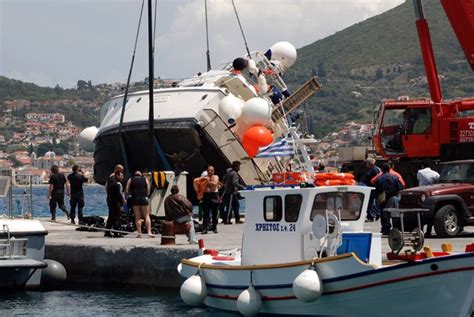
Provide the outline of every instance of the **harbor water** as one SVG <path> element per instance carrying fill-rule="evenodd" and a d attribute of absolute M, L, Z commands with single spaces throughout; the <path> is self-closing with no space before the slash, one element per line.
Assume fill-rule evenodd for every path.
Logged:
<path fill-rule="evenodd" d="M 83 212 L 83 216 L 90 216 L 95 215 L 105 217 L 108 215 L 108 211 L 106 201 L 106 195 L 104 186 L 98 185 L 86 185 L 84 188 L 85 206 Z M 32 186 L 32 202 L 33 218 L 49 218 L 51 215 L 49 210 L 48 189 L 48 185 Z M 30 187 L 26 186 L 14 187 L 13 192 L 13 213 L 14 217 L 19 217 L 24 213 L 29 212 L 31 204 L 28 195 L 30 191 Z M 0 215 L 8 215 L 8 198 L 0 199 Z M 245 214 L 245 199 L 240 200 L 240 213 Z M 65 205 L 69 210 L 69 199 L 65 195 Z M 57 215 L 60 216 L 64 215 L 61 210 L 57 210 Z M 194 212 L 197 216 L 198 211 L 198 207 L 194 206 Z"/>
<path fill-rule="evenodd" d="M 106 216 L 108 215 L 105 190 L 103 186 L 97 185 L 88 185 L 84 186 L 85 206 L 83 212 L 85 216 L 95 215 L 102 216 Z M 48 185 L 42 185 L 32 187 L 32 204 L 33 216 L 34 218 L 43 217 L 50 217 L 48 194 Z M 13 192 L 13 216 L 19 216 L 30 209 L 30 204 L 28 195 L 30 191 L 30 187 L 27 186 L 23 187 L 14 187 Z M 0 199 L 0 215 L 8 213 L 8 198 Z M 69 199 L 65 196 L 65 205 L 69 208 Z M 62 216 L 62 212 L 59 209 L 57 212 L 58 216 Z"/>
<path fill-rule="evenodd" d="M 179 289 L 157 289 L 122 287 L 115 287 L 85 288 L 81 286 L 76 286 L 71 289 L 69 288 L 58 291 L 4 291 L 0 292 L 0 316 L 128 316 L 132 315 L 143 316 L 235 316 L 239 315 L 210 309 L 203 307 L 189 307 L 179 298 Z"/>

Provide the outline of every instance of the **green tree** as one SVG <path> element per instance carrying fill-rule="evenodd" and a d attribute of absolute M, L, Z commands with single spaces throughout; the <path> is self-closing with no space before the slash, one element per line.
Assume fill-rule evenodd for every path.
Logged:
<path fill-rule="evenodd" d="M 325 77 L 327 76 L 326 71 L 324 66 L 324 62 L 321 60 L 320 60 L 317 67 L 318 72 L 318 76 L 321 77 Z"/>
<path fill-rule="evenodd" d="M 9 160 L 13 163 L 13 167 L 15 167 L 15 168 L 23 166 L 23 164 L 18 160 L 17 160 L 15 156 L 11 155 L 6 158 Z"/>
<path fill-rule="evenodd" d="M 43 143 L 38 145 L 38 156 L 44 156 L 46 152 L 51 151 L 54 149 L 54 145 L 51 143 Z"/>
<path fill-rule="evenodd" d="M 54 92 L 55 91 L 57 95 L 61 95 L 64 91 L 64 89 L 57 84 L 54 88 Z"/>
<path fill-rule="evenodd" d="M 378 80 L 382 79 L 383 77 L 383 72 L 381 68 L 377 68 L 375 75 L 375 79 Z"/>
<path fill-rule="evenodd" d="M 87 90 L 88 88 L 88 83 L 86 81 L 82 80 L 78 80 L 77 85 L 77 90 Z"/>

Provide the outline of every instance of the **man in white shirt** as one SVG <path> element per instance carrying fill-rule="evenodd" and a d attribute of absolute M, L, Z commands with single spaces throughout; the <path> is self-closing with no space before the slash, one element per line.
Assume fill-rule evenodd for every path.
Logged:
<path fill-rule="evenodd" d="M 421 186 L 425 186 L 434 184 L 438 182 L 440 176 L 437 172 L 432 170 L 429 166 L 429 163 L 425 162 L 424 162 L 420 164 L 421 168 L 417 173 L 417 177 L 419 184 L 417 185 Z"/>

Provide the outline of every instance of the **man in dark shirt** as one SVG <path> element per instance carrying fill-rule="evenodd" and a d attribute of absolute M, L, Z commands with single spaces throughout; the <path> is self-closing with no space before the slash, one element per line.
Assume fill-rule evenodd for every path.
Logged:
<path fill-rule="evenodd" d="M 88 180 L 84 175 L 82 171 L 78 165 L 73 165 L 72 170 L 73 173 L 68 176 L 67 178 L 70 184 L 70 189 L 71 196 L 70 194 L 71 219 L 71 223 L 75 224 L 75 217 L 76 205 L 78 209 L 78 219 L 81 224 L 83 220 L 83 209 L 85 204 L 84 199 L 83 184 L 87 182 Z"/>
<path fill-rule="evenodd" d="M 109 178 L 107 182 L 106 188 L 107 194 L 107 203 L 109 212 L 106 224 L 106 229 L 110 229 L 119 230 L 120 228 L 120 218 L 123 206 L 125 204 L 125 200 L 122 194 L 123 190 L 122 182 L 124 177 L 123 172 L 115 172 L 113 177 Z M 106 231 L 104 236 L 108 237 L 112 237 L 111 231 Z M 121 237 L 123 236 L 115 231 L 113 237 Z"/>
<path fill-rule="evenodd" d="M 390 166 L 387 162 L 382 165 L 382 175 L 377 178 L 375 182 L 375 194 L 380 205 L 381 215 L 381 231 L 383 235 L 388 235 L 391 228 L 390 215 L 386 212 L 384 210 L 387 204 L 392 197 L 396 196 L 403 187 L 399 180 L 396 176 L 390 174 Z"/>
<path fill-rule="evenodd" d="M 224 178 L 225 190 L 224 199 L 224 203 L 226 207 L 224 218 L 224 224 L 231 224 L 232 212 L 234 213 L 235 221 L 236 224 L 241 223 L 240 218 L 239 210 L 240 208 L 238 191 L 245 188 L 241 183 L 238 173 L 239 172 L 241 163 L 238 161 L 234 161 L 232 164 L 232 168 L 227 170 L 227 172 Z"/>
<path fill-rule="evenodd" d="M 69 184 L 63 173 L 60 173 L 57 165 L 53 165 L 51 168 L 51 173 L 49 181 L 48 196 L 51 215 L 51 220 L 56 221 L 56 207 L 58 206 L 65 213 L 68 220 L 71 218 L 68 211 L 64 204 L 64 189 L 66 188 L 68 197 L 70 195 L 70 191 Z"/>
<path fill-rule="evenodd" d="M 367 171 L 363 176 L 362 181 L 366 186 L 373 187 L 371 181 L 377 174 L 381 173 L 381 169 L 376 165 L 376 160 L 370 157 L 366 159 L 366 163 Z M 378 205 L 375 199 L 375 194 L 373 190 L 369 198 L 369 203 L 367 217 L 367 221 L 372 221 L 380 217 L 380 210 Z"/>

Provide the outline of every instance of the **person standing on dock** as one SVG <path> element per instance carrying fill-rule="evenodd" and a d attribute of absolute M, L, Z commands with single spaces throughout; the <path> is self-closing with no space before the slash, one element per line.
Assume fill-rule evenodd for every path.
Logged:
<path fill-rule="evenodd" d="M 133 177 L 129 179 L 127 183 L 125 192 L 131 195 L 131 202 L 133 210 L 137 232 L 137 237 L 140 239 L 141 235 L 142 224 L 144 220 L 146 226 L 149 237 L 154 237 L 151 230 L 150 208 L 149 203 L 150 185 L 147 179 L 143 175 L 140 171 L 136 171 Z"/>
<path fill-rule="evenodd" d="M 219 204 L 219 197 L 218 193 L 219 177 L 215 174 L 215 170 L 213 166 L 209 165 L 207 169 L 207 175 L 203 178 L 207 180 L 205 189 L 203 197 L 203 209 L 204 213 L 203 218 L 204 218 L 203 225 L 203 229 L 202 234 L 206 234 L 209 229 L 214 231 L 214 233 L 218 233 L 217 228 L 218 218 L 217 216 Z M 211 228 L 208 228 L 209 226 L 211 215 L 212 217 L 212 221 Z"/>
<path fill-rule="evenodd" d="M 390 214 L 384 210 L 391 198 L 397 195 L 399 191 L 403 189 L 403 187 L 397 176 L 390 174 L 390 166 L 387 162 L 382 165 L 382 175 L 376 179 L 375 184 L 375 192 L 377 200 L 380 205 L 381 215 L 381 231 L 382 235 L 388 235 L 391 229 Z"/>
<path fill-rule="evenodd" d="M 232 168 L 228 169 L 227 173 L 224 178 L 225 189 L 224 196 L 224 201 L 226 208 L 224 219 L 224 224 L 231 224 L 232 213 L 234 213 L 235 221 L 236 224 L 241 223 L 239 211 L 240 207 L 238 190 L 246 188 L 241 184 L 238 173 L 240 169 L 241 161 L 234 161 L 232 164 Z"/>
<path fill-rule="evenodd" d="M 59 172 L 59 168 L 58 165 L 53 165 L 51 168 L 51 174 L 49 180 L 48 196 L 51 215 L 51 220 L 54 221 L 56 220 L 56 208 L 57 206 L 65 213 L 68 220 L 70 219 L 70 215 L 67 209 L 64 204 L 64 190 L 66 187 L 67 195 L 70 196 L 70 189 L 69 184 L 64 174 Z"/>
<path fill-rule="evenodd" d="M 371 187 L 375 187 L 371 182 L 372 178 L 374 178 L 377 174 L 382 173 L 381 169 L 376 165 L 376 160 L 370 157 L 366 159 L 366 164 L 367 170 L 363 176 L 362 181 L 366 186 Z M 378 220 L 380 216 L 380 209 L 375 199 L 375 195 L 374 191 L 372 191 L 369 198 L 369 202 L 367 216 L 368 221 Z"/>
<path fill-rule="evenodd" d="M 118 230 L 119 228 L 121 211 L 122 207 L 125 203 L 125 200 L 122 194 L 123 189 L 122 182 L 125 175 L 121 172 L 118 171 L 114 173 L 114 177 L 108 179 L 106 188 L 107 192 L 107 202 L 109 213 L 106 225 L 106 229 L 111 229 Z M 111 231 L 106 231 L 104 235 L 106 237 L 112 237 Z M 116 237 L 122 237 L 122 235 L 116 232 L 113 236 Z"/>
<path fill-rule="evenodd" d="M 78 210 L 78 221 L 80 225 L 83 220 L 83 209 L 85 205 L 83 187 L 84 182 L 85 183 L 89 181 L 84 175 L 84 174 L 77 164 L 72 166 L 72 174 L 68 175 L 67 179 L 68 179 L 70 186 L 70 205 L 71 209 L 70 215 L 72 224 L 75 224 L 76 206 Z"/>

